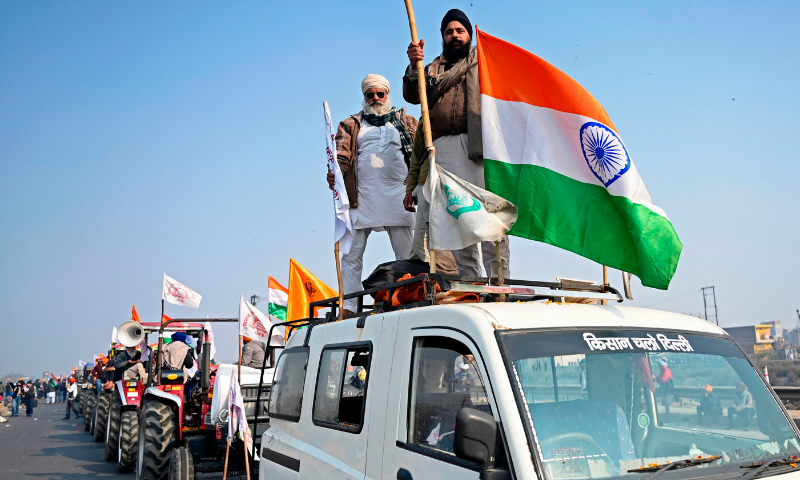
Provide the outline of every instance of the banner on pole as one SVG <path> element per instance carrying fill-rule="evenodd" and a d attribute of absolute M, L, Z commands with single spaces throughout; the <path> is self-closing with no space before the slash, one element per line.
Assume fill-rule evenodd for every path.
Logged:
<path fill-rule="evenodd" d="M 275 328 L 273 331 L 273 338 L 272 343 L 268 343 L 268 337 L 272 324 L 269 317 L 256 308 L 241 296 L 240 301 L 239 321 L 240 329 L 240 334 L 251 339 L 264 343 L 265 345 L 280 346 L 284 345 L 284 331 L 285 327 Z"/>
<path fill-rule="evenodd" d="M 323 101 L 324 112 L 326 143 L 326 152 L 329 172 L 334 174 L 333 196 L 335 216 L 335 230 L 334 243 L 339 242 L 340 253 L 345 254 L 349 253 L 351 247 L 354 229 L 350 215 L 350 204 L 337 158 L 335 139 L 328 103 Z"/>
<path fill-rule="evenodd" d="M 198 308 L 202 299 L 202 296 L 174 279 L 164 274 L 162 293 L 162 299 L 170 303 L 194 308 Z"/>

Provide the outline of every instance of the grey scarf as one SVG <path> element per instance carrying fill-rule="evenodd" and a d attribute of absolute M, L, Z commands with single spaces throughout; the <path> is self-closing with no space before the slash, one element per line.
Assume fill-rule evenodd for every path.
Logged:
<path fill-rule="evenodd" d="M 483 160 L 482 141 L 479 75 L 477 65 L 477 48 L 473 46 L 468 56 L 460 60 L 448 70 L 438 75 L 431 74 L 430 68 L 428 81 L 431 86 L 428 93 L 428 106 L 435 105 L 442 95 L 457 84 L 463 76 L 467 75 L 467 122 L 469 158 L 474 161 Z"/>

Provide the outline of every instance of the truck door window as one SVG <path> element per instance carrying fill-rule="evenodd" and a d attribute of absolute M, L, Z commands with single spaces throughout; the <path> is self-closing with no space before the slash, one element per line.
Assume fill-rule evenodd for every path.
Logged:
<path fill-rule="evenodd" d="M 446 337 L 426 337 L 415 339 L 412 361 L 411 391 L 409 409 L 408 443 L 443 452 L 453 454 L 453 436 L 455 428 L 455 418 L 460 409 L 466 407 L 477 409 L 492 414 L 482 379 L 471 351 L 462 343 Z"/>
<path fill-rule="evenodd" d="M 369 346 L 360 345 L 356 346 L 327 347 L 322 351 L 315 393 L 313 420 L 316 425 L 339 429 L 358 433 L 363 423 L 365 400 L 369 366 L 370 350 Z"/>
<path fill-rule="evenodd" d="M 300 418 L 306 369 L 309 353 L 309 348 L 294 348 L 283 351 L 278 361 L 269 404 L 270 417 L 294 422 L 298 422 Z"/>

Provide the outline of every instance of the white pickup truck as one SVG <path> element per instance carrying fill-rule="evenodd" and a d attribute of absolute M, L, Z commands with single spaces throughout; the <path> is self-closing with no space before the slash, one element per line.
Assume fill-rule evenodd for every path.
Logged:
<path fill-rule="evenodd" d="M 763 377 L 740 348 L 721 328 L 695 317 L 630 307 L 532 302 L 425 306 L 295 329 L 278 361 L 269 405 L 271 426 L 262 437 L 259 479 L 392 479 L 549 479 L 624 478 L 634 480 L 689 478 L 742 479 L 777 475 L 800 479 L 798 430 Z"/>

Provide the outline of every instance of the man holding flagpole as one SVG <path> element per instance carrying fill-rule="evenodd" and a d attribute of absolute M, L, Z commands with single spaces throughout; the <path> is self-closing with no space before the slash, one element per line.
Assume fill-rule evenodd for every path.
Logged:
<path fill-rule="evenodd" d="M 436 164 L 459 179 L 463 180 L 481 189 L 485 188 L 484 173 L 479 81 L 476 50 L 472 45 L 473 29 L 470 20 L 460 9 L 450 9 L 443 18 L 440 28 L 443 52 L 425 67 L 427 97 L 430 114 L 431 132 L 436 155 Z M 418 214 L 412 251 L 414 258 L 427 259 L 428 239 L 428 223 L 429 201 L 421 192 L 428 176 L 428 159 L 420 141 L 415 149 L 419 152 L 412 160 L 403 203 L 407 211 L 415 211 L 413 204 L 418 203 Z M 405 100 L 413 104 L 420 104 L 416 63 L 424 59 L 424 39 L 409 45 L 407 52 L 410 63 L 403 78 L 403 95 Z M 472 245 L 452 252 L 461 276 L 481 276 L 481 260 L 477 245 Z M 481 242 L 483 264 L 487 276 L 498 277 L 495 245 L 490 242 Z M 499 246 L 504 275 L 508 277 L 510 255 L 507 236 L 503 236 Z"/>
<path fill-rule="evenodd" d="M 386 231 L 389 235 L 396 260 L 410 258 L 414 214 L 403 209 L 402 202 L 413 140 L 417 125 L 416 119 L 406 114 L 405 108 L 398 110 L 390 101 L 390 85 L 387 79 L 381 75 L 370 74 L 362 80 L 363 110 L 340 122 L 336 136 L 336 155 L 349 203 L 351 220 L 354 228 L 350 250 L 342 256 L 342 276 L 344 293 L 350 293 L 362 290 L 361 279 L 363 267 L 363 259 L 368 237 L 373 231 Z M 345 313 L 351 313 L 356 310 L 357 301 L 348 299 L 345 303 Z M 330 188 L 334 188 L 336 178 L 333 172 L 329 172 L 327 178 Z"/>

